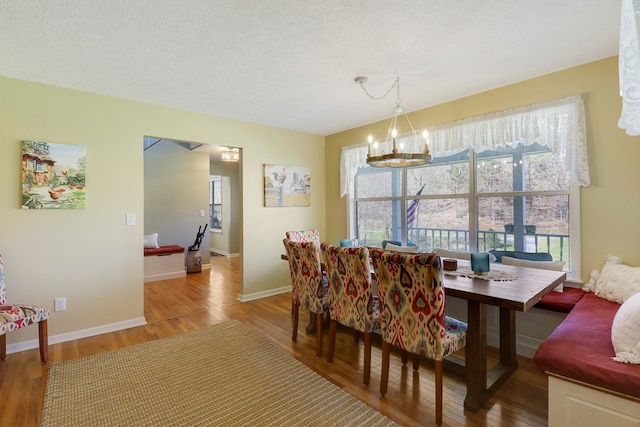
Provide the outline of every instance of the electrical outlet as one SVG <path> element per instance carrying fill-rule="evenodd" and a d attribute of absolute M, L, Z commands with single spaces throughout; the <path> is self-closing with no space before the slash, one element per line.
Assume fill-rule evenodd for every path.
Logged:
<path fill-rule="evenodd" d="M 133 226 L 136 224 L 136 220 L 135 215 L 134 213 L 127 213 L 126 216 L 126 225 L 129 226 Z"/>
<path fill-rule="evenodd" d="M 54 299 L 55 305 L 54 310 L 57 312 L 66 310 L 66 298 L 64 297 L 60 297 Z"/>

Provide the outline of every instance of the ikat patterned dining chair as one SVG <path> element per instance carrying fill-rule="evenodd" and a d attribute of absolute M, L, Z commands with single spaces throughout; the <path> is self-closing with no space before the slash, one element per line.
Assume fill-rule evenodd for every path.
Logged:
<path fill-rule="evenodd" d="M 327 269 L 330 315 L 331 319 L 329 344 L 327 361 L 332 364 L 334 355 L 337 325 L 341 324 L 364 334 L 364 364 L 363 383 L 368 386 L 370 378 L 371 354 L 371 333 L 380 328 L 380 315 L 377 290 L 374 295 L 369 252 L 366 247 L 339 247 L 323 242 L 321 248 Z"/>
<path fill-rule="evenodd" d="M 285 238 L 283 241 L 288 259 L 293 288 L 292 294 L 293 298 L 293 324 L 292 341 L 296 342 L 300 306 L 316 314 L 316 354 L 319 359 L 322 355 L 323 321 L 323 314 L 329 310 L 327 291 L 327 285 L 322 275 L 320 264 L 319 251 L 316 246 L 315 242 L 294 242 Z"/>
<path fill-rule="evenodd" d="M 326 269 L 322 260 L 321 248 L 320 235 L 318 229 L 311 229 L 307 230 L 297 230 L 287 231 L 285 234 L 286 238 L 294 242 L 315 242 L 321 262 L 321 270 L 324 277 L 325 282 L 327 281 L 326 274 Z M 292 307 L 292 315 L 293 313 L 293 305 Z"/>
<path fill-rule="evenodd" d="M 441 258 L 432 253 L 408 254 L 389 252 L 378 249 L 371 249 L 371 255 L 376 275 L 381 308 L 382 358 L 382 369 L 380 391 L 382 395 L 386 394 L 388 385 L 390 349 L 394 346 L 434 361 L 435 371 L 436 413 L 436 425 L 442 425 L 442 394 L 443 358 L 465 347 L 467 325 L 463 322 L 445 315 L 445 295 L 442 277 Z"/>
<path fill-rule="evenodd" d="M 5 360 L 6 356 L 6 333 L 37 323 L 39 332 L 39 345 L 40 359 L 42 363 L 48 363 L 48 330 L 47 325 L 49 314 L 48 309 L 44 307 L 25 305 L 7 305 L 3 261 L 2 255 L 0 255 L 0 360 Z"/>

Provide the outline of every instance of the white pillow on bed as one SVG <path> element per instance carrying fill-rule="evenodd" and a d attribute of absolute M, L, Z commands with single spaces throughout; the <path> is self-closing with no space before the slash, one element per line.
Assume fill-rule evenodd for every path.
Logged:
<path fill-rule="evenodd" d="M 623 264 L 622 259 L 614 256 L 607 256 L 605 264 L 601 271 L 593 270 L 591 274 L 591 280 L 582 288 L 586 291 L 592 291 L 598 296 L 607 300 L 621 304 L 625 302 L 628 298 L 640 291 L 640 267 L 633 267 Z"/>
<path fill-rule="evenodd" d="M 398 252 L 411 253 L 417 253 L 418 249 L 418 246 L 400 246 L 389 243 L 387 243 L 386 247 L 385 245 L 385 250 L 390 251 Z"/>
<path fill-rule="evenodd" d="M 148 235 L 144 235 L 144 248 L 159 248 L 158 241 L 157 242 L 158 234 L 158 233 Z"/>
<path fill-rule="evenodd" d="M 614 361 L 632 364 L 640 364 L 640 292 L 628 298 L 621 306 L 618 310 L 612 323 L 611 334 L 612 342 L 616 356 L 612 358 Z"/>
<path fill-rule="evenodd" d="M 519 266 L 524 267 L 541 269 L 557 271 L 562 271 L 565 263 L 562 261 L 534 261 L 518 259 L 510 257 L 504 256 L 502 258 L 502 263 L 506 265 Z M 552 290 L 558 292 L 563 292 L 563 284 L 561 284 Z"/>

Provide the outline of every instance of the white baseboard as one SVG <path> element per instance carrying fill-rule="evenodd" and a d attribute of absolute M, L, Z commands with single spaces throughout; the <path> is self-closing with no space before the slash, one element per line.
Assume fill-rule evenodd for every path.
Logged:
<path fill-rule="evenodd" d="M 227 257 L 238 257 L 241 255 L 238 253 L 230 253 L 225 251 L 210 249 L 210 253 L 213 253 L 221 255 Z"/>
<path fill-rule="evenodd" d="M 86 329 L 50 336 L 48 341 L 50 345 L 89 337 L 125 329 L 145 325 L 147 324 L 145 317 L 141 317 L 121 322 L 114 323 Z M 9 354 L 39 348 L 39 339 L 35 339 L 7 345 L 7 353 Z"/>
<path fill-rule="evenodd" d="M 266 291 L 259 292 L 251 294 L 238 294 L 237 300 L 241 302 L 246 302 L 259 299 L 284 293 L 293 291 L 291 285 L 279 288 Z"/>
<path fill-rule="evenodd" d="M 178 271 L 180 272 L 175 272 L 165 273 L 150 275 L 144 277 L 144 283 L 156 281 L 165 280 L 184 277 L 186 276 L 186 272 L 184 271 Z"/>

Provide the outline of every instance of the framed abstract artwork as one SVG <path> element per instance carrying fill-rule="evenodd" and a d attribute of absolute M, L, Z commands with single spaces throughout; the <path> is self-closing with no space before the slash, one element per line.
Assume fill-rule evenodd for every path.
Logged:
<path fill-rule="evenodd" d="M 21 204 L 23 209 L 81 209 L 85 208 L 86 184 L 86 173 L 85 169 L 86 155 L 86 146 L 53 143 L 27 140 L 22 142 L 22 200 Z"/>
<path fill-rule="evenodd" d="M 281 165 L 275 164 L 264 164 L 264 207 L 293 207 L 300 206 L 307 207 L 311 205 L 311 190 L 310 169 L 305 167 Z"/>

